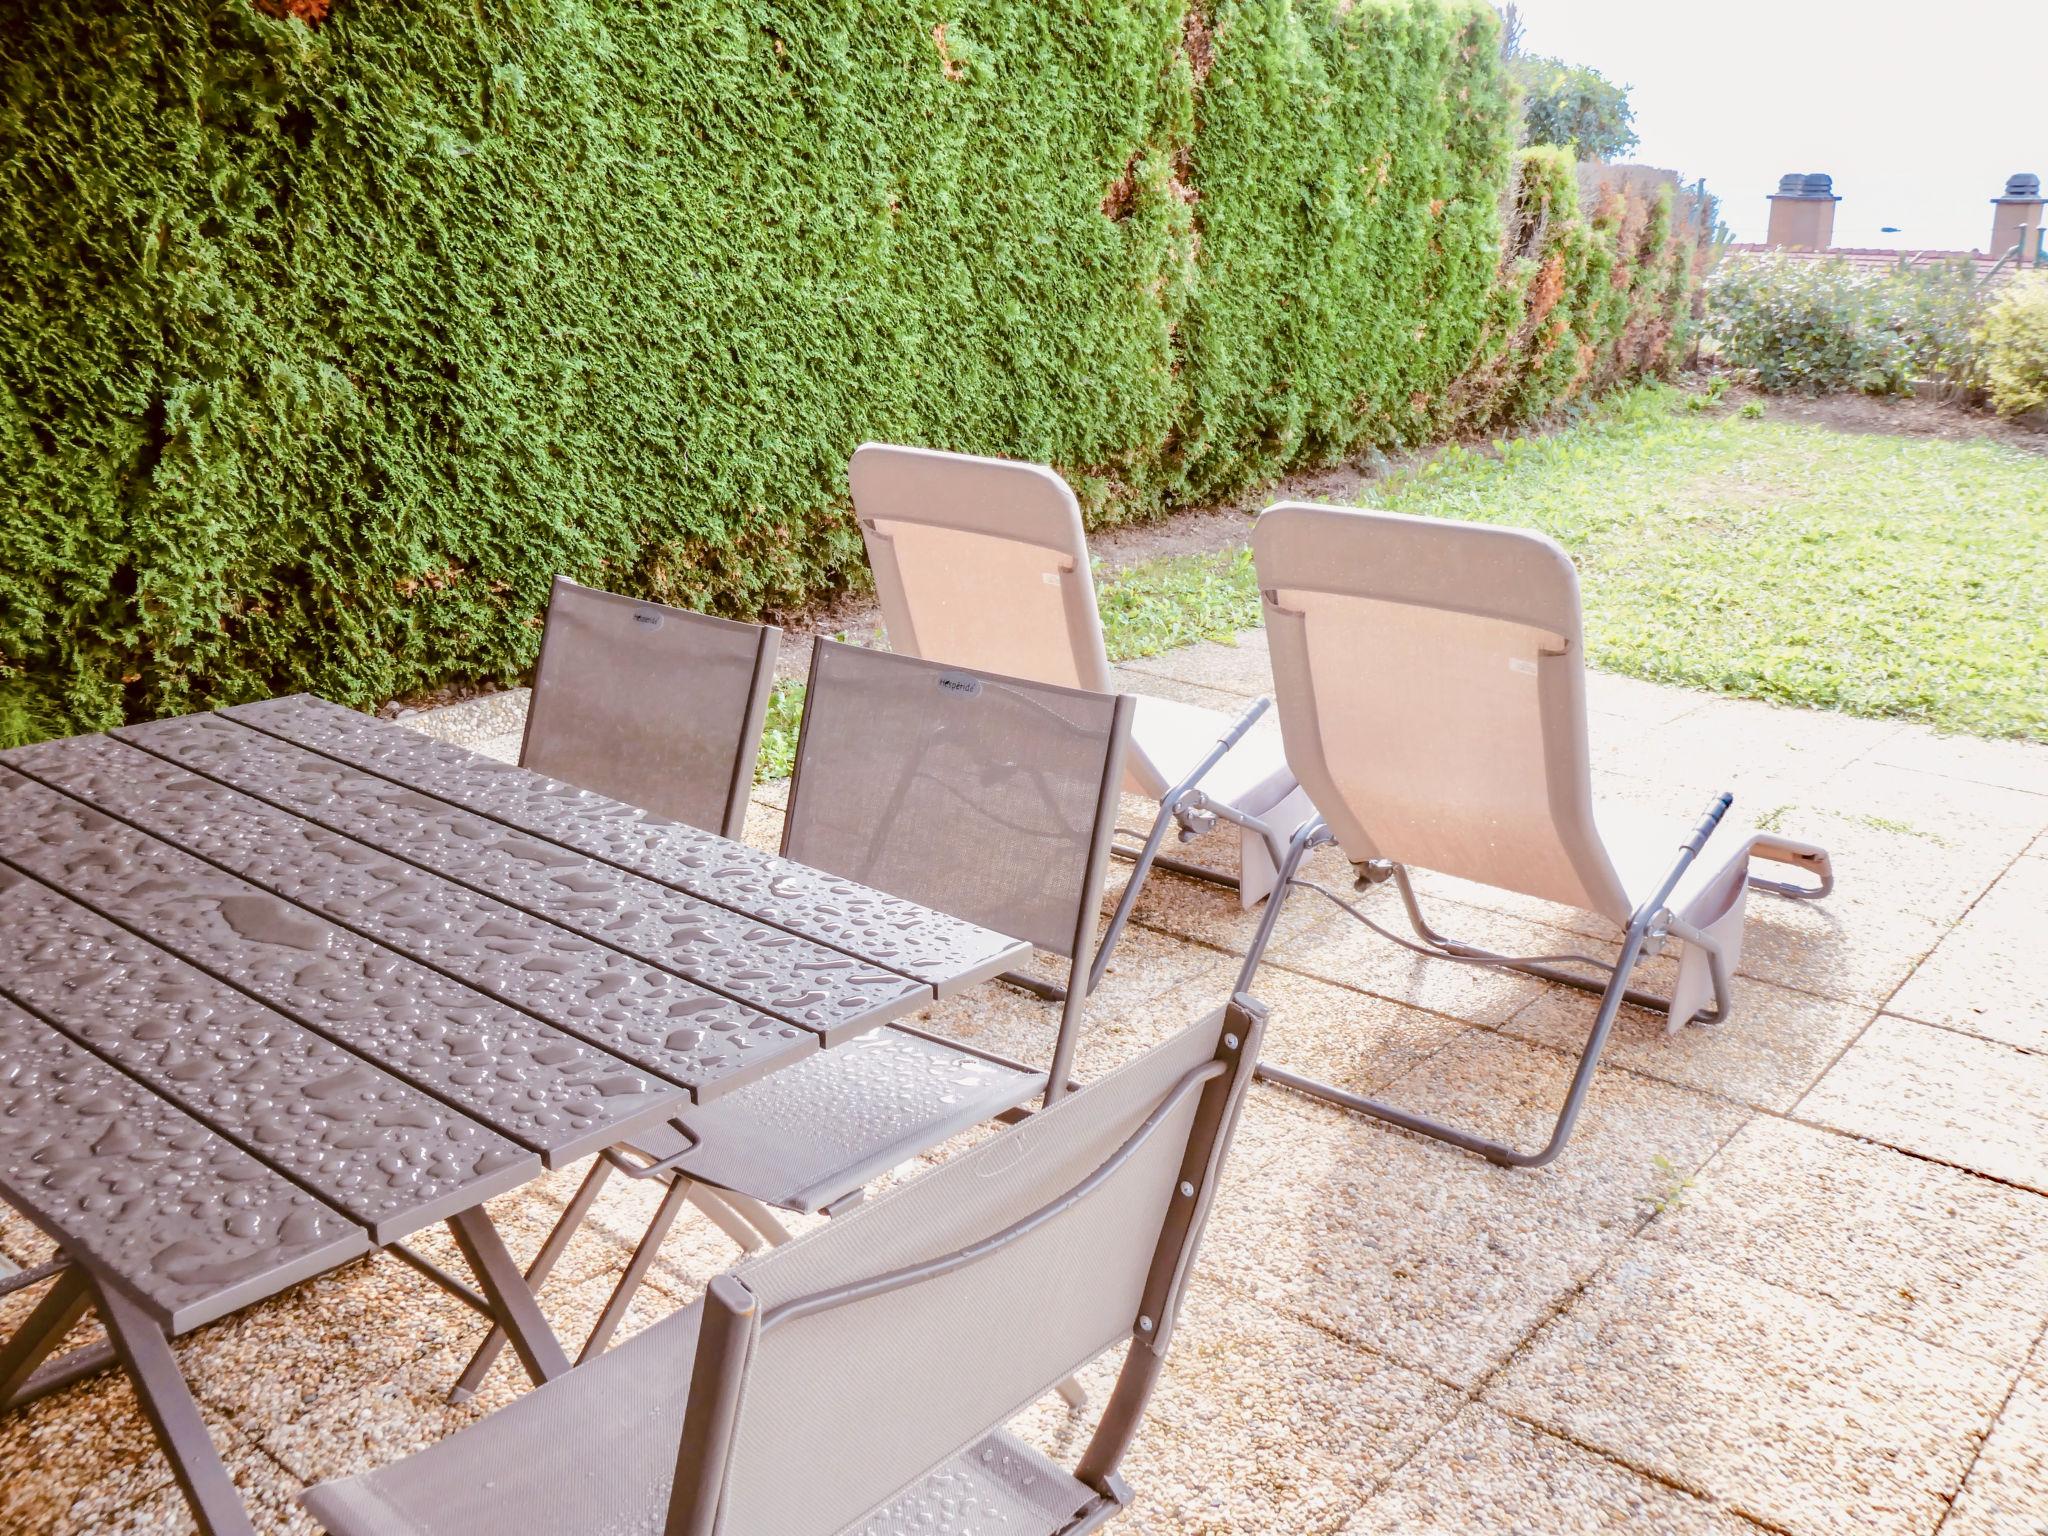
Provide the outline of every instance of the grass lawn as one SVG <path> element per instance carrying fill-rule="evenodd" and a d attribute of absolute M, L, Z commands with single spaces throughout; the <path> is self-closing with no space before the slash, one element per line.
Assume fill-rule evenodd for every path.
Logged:
<path fill-rule="evenodd" d="M 1376 488 L 1370 504 L 1387 510 L 1539 528 L 1564 544 L 1580 570 L 1590 664 L 1604 670 L 1772 702 L 1928 722 L 1943 729 L 2048 741 L 2048 458 L 2000 443 L 1851 433 L 1761 418 L 1673 390 L 1651 386 L 1615 398 L 1582 423 L 1553 435 L 1500 442 L 1487 454 L 1456 448 Z M 1233 634 L 1260 622 L 1258 595 L 1248 550 L 1166 557 L 1101 581 L 1098 601 L 1113 662 Z M 763 755 L 763 777 L 787 776 L 801 704 L 800 684 L 778 690 Z"/>
<path fill-rule="evenodd" d="M 1780 703 L 1923 721 L 1948 730 L 2048 740 L 2048 459 L 2001 443 L 1856 434 L 1754 418 L 1726 408 L 1687 409 L 1688 396 L 1653 388 L 1623 398 L 1588 422 L 1553 436 L 1506 442 L 1496 456 L 1454 451 L 1381 490 L 1374 504 L 1396 511 L 1535 527 L 1560 540 L 1580 568 L 1590 663 L 1614 672 Z"/>

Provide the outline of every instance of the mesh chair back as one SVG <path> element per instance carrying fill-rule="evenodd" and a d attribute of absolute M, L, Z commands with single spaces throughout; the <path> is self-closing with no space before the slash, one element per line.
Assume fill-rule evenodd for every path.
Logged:
<path fill-rule="evenodd" d="M 1110 691 L 1111 684 L 1080 511 L 1071 489 L 1053 470 L 1040 465 L 870 443 L 856 450 L 849 467 L 849 479 L 892 649 L 903 654 L 1061 686 Z"/>
<path fill-rule="evenodd" d="M 1222 1010 L 1112 1074 L 918 1179 L 735 1271 L 759 1304 L 723 1473 L 721 1532 L 832 1536 L 997 1426 L 1103 1350 L 1135 1334 L 1163 1350 L 1256 1048 L 1256 1026 L 1238 1038 L 1232 1074 L 1182 1095 L 1133 1154 L 1085 1196 L 1036 1225 L 1022 1220 L 1053 1205 L 1108 1162 L 1194 1071 L 1230 1052 L 1221 1039 L 1247 1016 Z M 961 1268 L 776 1324 L 778 1306 L 954 1254 L 1021 1223 L 1027 1231 Z M 1193 1201 L 1175 1196 L 1184 1177 L 1199 1194 Z"/>
<path fill-rule="evenodd" d="M 1034 683 L 821 640 L 816 645 L 783 841 L 784 856 L 1069 956 L 1092 932 L 1107 858 L 1131 703 L 1117 696 Z"/>
<path fill-rule="evenodd" d="M 778 629 L 734 622 L 591 589 L 559 577 L 554 582 L 521 755 L 521 765 L 663 816 L 734 838 L 742 831 L 781 633 Z"/>
<path fill-rule="evenodd" d="M 1576 574 L 1563 549 L 1546 537 L 1521 530 L 1285 502 L 1262 514 L 1253 539 L 1288 762 L 1351 860 L 1391 859 L 1601 913 L 1625 925 L 1632 908 L 1594 824 L 1586 729 L 1580 608 Z"/>

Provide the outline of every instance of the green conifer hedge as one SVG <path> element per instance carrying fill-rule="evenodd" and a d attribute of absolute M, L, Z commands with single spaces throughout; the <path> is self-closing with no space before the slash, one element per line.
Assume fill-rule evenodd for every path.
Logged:
<path fill-rule="evenodd" d="M 1500 254 L 1514 115 L 1488 6 L 1454 0 L 998 0 L 945 13 L 896 1 L 338 0 L 319 26 L 260 15 L 247 0 L 38 0 L 0 21 L 0 676 L 0 744 L 305 687 L 359 705 L 459 678 L 511 679 L 532 661 L 547 584 L 556 572 L 689 605 L 756 614 L 860 576 L 859 542 L 845 510 L 844 460 L 872 437 L 1049 460 L 1071 476 L 1097 523 L 1221 493 L 1351 448 L 1480 424 L 1458 381 L 1514 328 L 1524 283 Z"/>

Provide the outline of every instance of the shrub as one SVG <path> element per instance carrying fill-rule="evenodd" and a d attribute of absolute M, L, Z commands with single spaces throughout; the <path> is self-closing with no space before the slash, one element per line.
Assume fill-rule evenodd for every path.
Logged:
<path fill-rule="evenodd" d="M 1665 375 L 1674 366 L 1690 333 L 1692 300 L 1714 217 L 1711 200 L 1678 189 L 1673 175 L 1641 167 L 1578 168 L 1563 149 L 1539 145 L 1520 152 L 1494 306 L 1477 359 L 1456 384 L 1445 427 L 1470 431 L 1532 420 L 1565 403 L 1630 380 Z"/>
<path fill-rule="evenodd" d="M 1296 466 L 1335 459 L 1361 440 L 1383 445 L 1421 442 L 1440 430 L 1446 390 L 1470 362 L 1488 315 L 1501 237 L 1499 196 L 1510 170 L 1512 105 L 1498 59 L 1497 20 L 1488 7 L 1382 0 L 1224 0 L 1191 13 L 1191 36 L 1199 37 L 1195 132 L 1186 169 L 1198 227 L 1195 280 L 1179 339 L 1188 402 L 1175 447 L 1180 500 L 1225 496 Z"/>
<path fill-rule="evenodd" d="M 1001 0 L 937 28 L 921 8 L 831 0 L 792 8 L 586 0 L 344 0 L 318 28 L 259 15 L 246 0 L 56 0 L 13 9 L 1 33 L 0 390 L 0 740 L 303 688 L 360 705 L 453 679 L 510 679 L 530 663 L 554 572 L 694 606 L 749 613 L 800 600 L 863 569 L 844 503 L 845 458 L 867 436 L 1024 455 L 1066 468 L 1101 518 L 1145 509 L 1180 396 L 1172 348 L 1191 236 L 1188 207 L 1168 189 L 1170 146 L 1190 123 L 1178 0 Z"/>
<path fill-rule="evenodd" d="M 864 573 L 844 493 L 845 458 L 867 436 L 1047 460 L 1072 479 L 1094 524 L 1223 494 L 1368 443 L 1395 445 L 1527 411 L 1654 361 L 1656 329 L 1626 339 L 1665 280 L 1629 250 L 1628 217 L 1583 223 L 1562 156 L 1544 162 L 1543 258 L 1527 271 L 1500 258 L 1514 112 L 1490 9 L 1468 0 L 993 0 L 947 19 L 896 0 L 833 0 L 768 10 L 736 0 L 346 0 L 309 27 L 313 4 L 235 0 L 46 0 L 1 27 L 0 428 L 0 744 L 303 688 L 359 705 L 457 680 L 507 681 L 530 664 L 553 574 L 726 613 L 771 612 Z M 1509 357 L 1559 255 L 1566 329 L 1524 369 Z M 1479 364 L 1512 387 L 1461 390 Z"/>
<path fill-rule="evenodd" d="M 1993 405 L 2001 414 L 2016 415 L 2048 408 L 2048 277 L 2030 275 L 2014 278 L 1989 306 L 1981 327 L 1985 381 Z"/>
<path fill-rule="evenodd" d="M 1527 144 L 1562 146 L 1589 160 L 1614 160 L 1634 149 L 1638 143 L 1627 88 L 1612 82 L 1595 70 L 1539 55 L 1516 55 L 1509 65 L 1524 96 L 1524 137 Z"/>
<path fill-rule="evenodd" d="M 1723 263 L 1706 284 L 1710 323 L 1726 363 L 1751 375 L 1767 391 L 1814 393 L 1845 390 L 1884 394 L 1903 392 L 1914 380 L 1937 380 L 1965 390 L 1975 382 L 1978 366 L 1974 337 L 1983 303 L 1982 287 L 1968 261 L 1867 270 L 1843 261 L 1769 255 Z"/>

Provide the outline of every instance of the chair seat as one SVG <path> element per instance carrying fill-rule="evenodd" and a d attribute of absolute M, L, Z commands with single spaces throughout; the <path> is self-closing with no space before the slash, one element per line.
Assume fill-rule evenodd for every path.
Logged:
<path fill-rule="evenodd" d="M 816 1055 L 676 1117 L 699 1145 L 674 1161 L 679 1173 L 789 1211 L 818 1212 L 838 1204 L 896 1165 L 1027 1101 L 1044 1090 L 1045 1074 L 1009 1066 L 910 1031 L 886 1027 Z"/>
<path fill-rule="evenodd" d="M 1189 775 L 1237 719 L 1217 710 L 1139 694 L 1133 727 L 1131 775 L 1141 792 L 1158 799 Z M 1266 814 L 1297 788 L 1296 778 L 1288 766 L 1278 733 L 1250 733 L 1240 740 L 1200 785 L 1208 796 L 1255 816 Z"/>
<path fill-rule="evenodd" d="M 528 1532 L 559 1536 L 661 1536 L 703 1310 L 694 1303 L 603 1355 L 419 1453 L 376 1471 L 309 1489 L 302 1500 L 331 1536 L 500 1536 Z M 842 1536 L 887 1536 L 909 1530 L 954 1536 L 1051 1536 L 1093 1497 L 1085 1486 L 1007 1433 L 997 1431 L 931 1472 Z M 792 1432 L 792 1456 L 801 1456 L 802 1429 Z"/>
<path fill-rule="evenodd" d="M 703 1309 L 696 1302 L 622 1344 L 417 1454 L 365 1474 L 316 1486 L 303 1495 L 304 1506 L 332 1536 L 505 1536 L 525 1532 L 564 1536 L 659 1536 L 664 1523 Z"/>
<path fill-rule="evenodd" d="M 841 1536 L 899 1536 L 913 1532 L 923 1536 L 1053 1536 L 1097 1497 L 1081 1482 L 1012 1435 L 998 1429 L 928 1475 L 866 1520 L 844 1531 Z"/>

